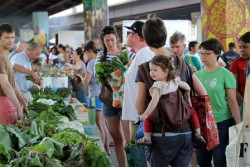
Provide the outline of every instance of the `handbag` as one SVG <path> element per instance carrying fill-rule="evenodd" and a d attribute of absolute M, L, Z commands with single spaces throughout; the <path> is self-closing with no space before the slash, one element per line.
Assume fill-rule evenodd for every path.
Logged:
<path fill-rule="evenodd" d="M 103 83 L 102 83 L 100 92 L 99 96 L 99 100 L 106 105 L 110 107 L 113 107 L 113 92 L 111 87 L 108 83 L 106 79 Z"/>
<path fill-rule="evenodd" d="M 226 156 L 227 166 L 230 167 L 249 167 L 250 165 L 250 107 L 249 109 L 250 101 L 250 76 L 248 76 L 245 88 L 244 98 L 243 111 L 243 121 L 240 123 L 236 125 L 229 128 L 229 144 L 226 148 Z"/>
<path fill-rule="evenodd" d="M 198 119 L 200 124 L 201 133 L 206 142 L 206 144 L 202 144 L 197 142 L 194 142 L 194 147 L 196 148 L 210 150 L 214 148 L 218 145 L 219 145 L 219 135 L 217 125 L 213 112 L 209 96 L 207 95 L 198 96 L 194 93 L 194 89 L 193 85 L 192 78 L 190 79 L 191 95 L 191 100 L 192 106 L 195 110 L 197 114 Z"/>
<path fill-rule="evenodd" d="M 192 106 L 195 110 L 197 114 L 197 116 L 199 120 L 200 125 L 201 133 L 206 142 L 206 144 L 197 143 L 195 142 L 194 144 L 195 148 L 210 150 L 216 147 L 219 143 L 219 136 L 216 122 L 214 116 L 211 104 L 208 95 L 205 95 L 201 96 L 192 96 L 191 99 Z"/>

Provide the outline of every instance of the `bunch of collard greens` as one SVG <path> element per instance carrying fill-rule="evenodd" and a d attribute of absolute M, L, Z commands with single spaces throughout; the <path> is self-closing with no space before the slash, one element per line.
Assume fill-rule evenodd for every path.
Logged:
<path fill-rule="evenodd" d="M 4 166 L 5 167 L 58 167 L 107 167 L 111 166 L 110 161 L 106 155 L 102 151 L 100 147 L 96 146 L 90 138 L 78 131 L 70 128 L 62 130 L 60 128 L 56 128 L 59 123 L 67 122 L 71 119 L 75 120 L 75 114 L 70 114 L 72 109 L 71 106 L 65 106 L 60 97 L 53 97 L 52 99 L 58 102 L 53 106 L 48 106 L 42 105 L 36 112 L 37 102 L 29 112 L 28 120 L 24 121 L 20 121 L 15 125 L 4 125 L 0 124 L 0 167 Z M 42 95 L 42 98 L 50 98 L 49 96 Z"/>
<path fill-rule="evenodd" d="M 127 50 L 123 50 L 120 55 L 113 58 L 112 59 L 111 61 L 106 61 L 100 62 L 96 64 L 95 65 L 95 69 L 96 75 L 98 82 L 103 83 L 106 78 L 111 78 L 111 73 L 120 68 L 124 67 L 129 61 L 128 52 Z"/>

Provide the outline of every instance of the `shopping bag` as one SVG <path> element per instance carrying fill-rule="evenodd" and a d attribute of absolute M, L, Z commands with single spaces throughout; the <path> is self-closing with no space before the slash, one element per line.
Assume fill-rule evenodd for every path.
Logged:
<path fill-rule="evenodd" d="M 246 83 L 244 96 L 243 113 L 243 121 L 240 123 L 234 126 L 229 128 L 229 144 L 226 149 L 226 154 L 227 166 L 230 167 L 250 167 L 250 76 L 249 76 Z"/>
<path fill-rule="evenodd" d="M 194 143 L 195 148 L 210 150 L 216 147 L 219 143 L 219 136 L 216 122 L 214 116 L 211 104 L 208 95 L 205 95 L 201 96 L 192 96 L 191 99 L 192 105 L 193 107 L 196 111 L 199 121 L 200 125 L 201 133 L 206 142 L 206 144 L 196 143 Z"/>
<path fill-rule="evenodd" d="M 125 149 L 128 165 L 130 167 L 147 167 L 146 155 L 145 154 L 145 149 L 143 145 L 133 144 L 126 146 Z"/>
<path fill-rule="evenodd" d="M 135 134 L 136 141 L 139 139 L 144 137 L 144 131 L 143 122 L 141 121 Z"/>

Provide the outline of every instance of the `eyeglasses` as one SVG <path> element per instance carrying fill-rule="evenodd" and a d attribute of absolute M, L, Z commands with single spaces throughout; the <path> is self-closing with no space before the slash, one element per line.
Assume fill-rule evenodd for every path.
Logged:
<path fill-rule="evenodd" d="M 127 36 L 130 34 L 135 34 L 135 32 L 127 31 Z"/>
<path fill-rule="evenodd" d="M 215 52 L 198 52 L 199 56 L 203 56 L 207 57 Z"/>
<path fill-rule="evenodd" d="M 242 45 L 244 46 L 240 46 L 238 47 L 242 50 L 246 50 L 250 48 L 250 46 Z"/>

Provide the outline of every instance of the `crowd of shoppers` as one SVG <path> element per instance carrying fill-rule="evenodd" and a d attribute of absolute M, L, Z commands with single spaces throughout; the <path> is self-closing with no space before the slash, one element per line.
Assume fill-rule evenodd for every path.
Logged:
<path fill-rule="evenodd" d="M 212 166 L 212 161 L 215 167 L 226 167 L 225 149 L 229 141 L 229 127 L 242 121 L 240 112 L 242 108 L 246 78 L 249 74 L 250 68 L 248 61 L 250 57 L 250 32 L 243 34 L 239 39 L 240 54 L 235 53 L 235 43 L 229 43 L 229 51 L 224 53 L 221 58 L 224 49 L 219 41 L 213 38 L 205 40 L 199 45 L 197 41 L 189 42 L 187 55 L 185 52 L 187 40 L 183 33 L 177 31 L 170 36 L 170 53 L 165 47 L 168 34 L 164 22 L 159 18 L 152 18 L 144 22 L 136 21 L 130 26 L 126 26 L 127 32 L 127 41 L 125 51 L 121 46 L 116 28 L 112 26 L 105 26 L 100 33 L 100 40 L 94 39 L 73 51 L 70 47 L 60 44 L 44 52 L 44 63 L 60 67 L 64 65 L 75 71 L 75 77 L 72 81 L 74 91 L 79 101 L 89 107 L 96 107 L 96 123 L 99 129 L 105 152 L 110 156 L 109 139 L 109 132 L 114 142 L 115 152 L 120 167 L 127 167 L 127 159 L 123 146 L 130 145 L 137 127 L 132 123 L 140 116 L 142 121 L 147 120 L 153 127 L 157 127 L 160 123 L 147 116 L 154 111 L 161 97 L 164 83 L 152 90 L 148 88 L 146 82 L 138 68 L 145 66 L 150 69 L 149 73 L 153 80 L 158 80 L 165 83 L 170 83 L 172 87 L 165 87 L 167 94 L 176 91 L 179 84 L 185 84 L 185 91 L 190 89 L 198 95 L 209 95 L 219 133 L 219 145 L 211 150 L 196 149 L 198 165 L 202 167 Z M 36 84 L 41 83 L 41 79 L 32 67 L 31 62 L 41 57 L 42 46 L 34 42 L 19 41 L 15 50 L 8 54 L 14 42 L 14 31 L 9 24 L 0 24 L 0 122 L 6 124 L 13 124 L 19 119 L 23 119 L 27 109 L 28 103 L 32 100 L 29 90 L 33 83 L 25 78 L 28 74 Z M 146 136 L 147 140 L 145 152 L 148 161 L 152 167 L 161 165 L 166 166 L 170 165 L 174 167 L 188 167 L 193 153 L 192 129 L 189 121 L 185 121 L 186 126 L 175 131 L 166 129 L 162 133 L 155 128 L 151 128 L 150 135 Z M 108 74 L 102 74 L 109 76 L 105 83 L 99 83 L 100 79 L 96 74 L 96 65 L 110 63 L 118 57 L 122 57 L 124 54 L 128 55 L 128 62 L 122 67 L 116 69 Z M 100 101 L 99 94 L 103 87 L 109 85 L 112 95 L 105 100 L 113 99 L 112 106 Z M 158 64 L 161 57 L 169 64 L 167 68 Z M 173 71 L 177 73 L 172 78 L 178 78 L 173 83 L 168 77 Z M 6 117 L 6 108 L 9 108 L 8 113 L 11 117 Z M 145 144 L 144 138 L 137 143 Z M 114 100 L 118 102 L 119 106 L 114 105 Z M 163 149 L 167 145 L 167 151 Z M 119 84 L 113 83 L 119 81 Z"/>

